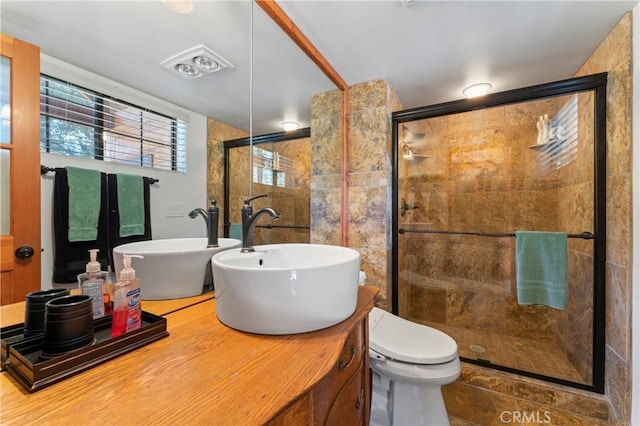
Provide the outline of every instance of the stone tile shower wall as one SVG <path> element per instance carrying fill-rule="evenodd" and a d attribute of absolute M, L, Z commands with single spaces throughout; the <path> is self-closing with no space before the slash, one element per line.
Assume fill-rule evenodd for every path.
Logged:
<path fill-rule="evenodd" d="M 253 196 L 268 194 L 268 197 L 255 200 L 252 204 L 254 212 L 264 207 L 273 207 L 280 215 L 280 220 L 272 222 L 267 215 L 259 220 L 258 225 L 265 225 L 271 223 L 277 225 L 309 227 L 310 219 L 310 137 L 292 140 L 257 145 L 263 149 L 277 153 L 294 162 L 294 174 L 290 182 L 292 186 L 282 187 L 251 182 L 250 173 L 250 150 L 248 146 L 237 147 L 229 150 L 229 165 L 231 172 L 229 178 L 230 218 L 230 223 L 241 223 L 241 206 L 250 193 L 250 185 L 253 189 Z M 255 228 L 253 241 L 254 245 L 276 243 L 310 243 L 309 229 L 276 228 L 271 229 L 263 228 Z"/>
<path fill-rule="evenodd" d="M 254 212 L 263 207 L 273 207 L 280 215 L 280 219 L 273 222 L 274 225 L 285 226 L 310 227 L 310 179 L 311 161 L 310 138 L 299 139 L 268 144 L 258 145 L 262 148 L 279 154 L 293 161 L 294 167 L 293 186 L 281 187 L 274 185 L 253 184 L 253 195 L 269 194 L 269 197 L 253 201 Z M 310 243 L 310 229 L 275 228 L 271 229 L 257 228 L 254 234 L 254 244 L 285 243 Z M 260 224 L 270 223 L 269 219 L 260 219 Z"/>
<path fill-rule="evenodd" d="M 229 222 L 232 224 L 241 224 L 241 210 L 245 199 L 249 197 L 251 184 L 251 176 L 250 169 L 251 165 L 250 150 L 249 146 L 242 146 L 229 150 L 229 164 L 230 172 L 228 173 L 229 201 L 230 205 L 229 216 Z M 260 194 L 256 191 L 255 195 Z"/>
<path fill-rule="evenodd" d="M 391 302 L 390 286 L 391 242 L 390 228 L 391 220 L 391 113 L 402 108 L 399 100 L 385 78 L 355 85 L 349 88 L 349 171 L 348 189 L 349 205 L 349 246 L 359 251 L 361 255 L 361 268 L 367 275 L 367 284 L 378 286 L 380 290 L 376 304 L 390 310 Z M 311 242 L 340 245 L 341 181 L 341 92 L 337 90 L 314 96 L 311 107 L 312 118 L 311 215 Z"/>
<path fill-rule="evenodd" d="M 207 122 L 207 197 L 213 197 L 217 200 L 220 212 L 223 211 L 225 202 L 224 197 L 224 141 L 248 137 L 248 133 L 219 121 L 208 117 Z M 230 208 L 232 212 L 237 210 L 238 216 L 242 204 L 235 200 L 230 200 Z M 224 226 L 221 213 L 219 222 L 219 236 L 223 235 Z M 208 204 L 205 199 L 202 205 L 207 206 Z"/>
<path fill-rule="evenodd" d="M 607 221 L 606 286 L 605 369 L 605 394 L 611 402 L 613 419 L 620 424 L 629 424 L 631 402 L 631 353 L 632 279 L 632 225 L 631 176 L 632 122 L 640 118 L 632 116 L 632 47 L 638 50 L 639 46 L 632 46 L 632 15 L 629 11 L 619 22 L 578 71 L 576 76 L 608 72 L 607 95 Z M 637 305 L 635 315 L 640 315 Z"/>
<path fill-rule="evenodd" d="M 551 171 L 541 167 L 542 151 L 528 147 L 536 145 L 538 117 L 546 113 L 551 117 L 572 98 L 565 96 L 405 123 L 412 133 L 424 133 L 424 139 L 412 143 L 409 148 L 415 153 L 428 156 L 404 160 L 400 151 L 399 180 L 399 203 L 413 207 L 400 216 L 400 228 L 491 233 L 511 233 L 517 230 L 580 232 L 593 230 L 593 133 L 580 126 L 577 156 L 573 162 Z M 564 311 L 542 306 L 518 305 L 516 295 L 514 248 L 514 237 L 491 237 L 406 233 L 400 237 L 399 268 L 400 315 L 410 319 L 436 326 L 441 324 L 470 330 L 482 342 L 481 334 L 490 333 L 541 340 L 562 346 L 566 355 L 580 372 L 585 383 L 591 383 L 591 359 L 592 241 L 569 240 L 569 308 Z M 593 108 L 592 100 L 585 99 L 580 108 Z M 593 113 L 579 118 L 593 121 Z"/>
<path fill-rule="evenodd" d="M 594 285 L 593 266 L 594 259 L 593 254 L 594 244 L 592 240 L 568 239 L 568 274 L 570 285 L 566 310 L 559 312 L 557 342 L 571 363 L 588 384 L 592 382 L 593 308 Z M 594 142 L 594 98 L 592 92 L 577 94 L 579 144 L 575 160 L 558 168 L 558 227 L 573 233 L 587 231 L 594 232 L 594 208 L 593 204 L 594 190 L 594 164 L 593 160 Z"/>

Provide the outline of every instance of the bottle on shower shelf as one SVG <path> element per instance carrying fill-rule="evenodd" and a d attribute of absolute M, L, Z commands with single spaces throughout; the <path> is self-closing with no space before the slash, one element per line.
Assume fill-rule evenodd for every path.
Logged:
<path fill-rule="evenodd" d="M 551 120 L 549 119 L 548 114 L 540 115 L 536 125 L 538 131 L 537 144 L 539 145 L 543 145 L 550 142 L 550 124 Z"/>

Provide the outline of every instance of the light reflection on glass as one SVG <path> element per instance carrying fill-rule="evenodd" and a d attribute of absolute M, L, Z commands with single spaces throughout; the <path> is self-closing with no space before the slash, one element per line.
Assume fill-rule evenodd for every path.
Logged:
<path fill-rule="evenodd" d="M 0 235 L 7 235 L 11 233 L 10 220 L 11 219 L 10 215 L 11 211 L 10 206 L 10 150 L 0 149 L 0 177 L 1 175 L 0 184 Z"/>
<path fill-rule="evenodd" d="M 11 144 L 11 135 L 10 120 L 11 116 L 10 109 L 10 77 L 10 59 L 1 56 L 0 63 L 0 144 Z M 0 149 L 0 235 L 6 235 L 11 233 L 11 224 L 10 185 L 10 151 L 5 149 Z"/>
<path fill-rule="evenodd" d="M 0 143 L 11 143 L 10 134 L 10 100 L 10 60 L 2 56 L 0 64 Z"/>

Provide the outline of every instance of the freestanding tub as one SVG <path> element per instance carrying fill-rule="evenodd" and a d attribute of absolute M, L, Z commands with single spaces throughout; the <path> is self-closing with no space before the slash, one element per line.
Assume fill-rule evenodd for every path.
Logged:
<path fill-rule="evenodd" d="M 113 255 L 117 276 L 123 268 L 123 254 L 144 256 L 144 259 L 132 258 L 132 266 L 141 282 L 141 296 L 143 300 L 160 300 L 189 297 L 198 295 L 202 293 L 205 276 L 210 270 L 210 262 L 213 255 L 224 250 L 240 247 L 241 241 L 236 239 L 226 238 L 218 238 L 219 247 L 213 248 L 207 248 L 207 238 L 179 238 L 171 239 L 152 240 L 121 245 L 114 248 Z"/>

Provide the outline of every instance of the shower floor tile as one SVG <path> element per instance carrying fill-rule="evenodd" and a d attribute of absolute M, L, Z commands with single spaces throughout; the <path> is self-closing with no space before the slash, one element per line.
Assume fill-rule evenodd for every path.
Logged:
<path fill-rule="evenodd" d="M 458 344 L 459 356 L 466 358 L 487 361 L 492 364 L 561 379 L 578 383 L 591 385 L 590 381 L 585 380 L 569 361 L 561 349 L 551 342 L 511 336 L 493 333 L 485 333 L 465 328 L 452 326 L 409 318 L 412 321 L 424 324 L 437 329 L 451 336 Z"/>

